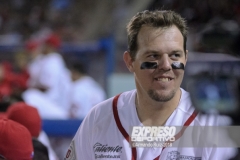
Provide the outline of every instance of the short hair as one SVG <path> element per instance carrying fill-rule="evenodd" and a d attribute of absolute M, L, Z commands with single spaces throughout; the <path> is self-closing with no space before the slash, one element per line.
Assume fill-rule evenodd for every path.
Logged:
<path fill-rule="evenodd" d="M 183 36 L 184 40 L 183 48 L 186 53 L 187 30 L 187 25 L 185 19 L 175 12 L 170 10 L 157 10 L 153 11 L 145 10 L 146 11 L 139 12 L 134 16 L 132 18 L 128 24 L 127 24 L 128 44 L 128 48 L 131 57 L 134 61 L 138 47 L 137 41 L 137 37 L 140 30 L 143 25 L 154 27 L 167 28 L 168 28 L 174 25 L 178 28 Z"/>

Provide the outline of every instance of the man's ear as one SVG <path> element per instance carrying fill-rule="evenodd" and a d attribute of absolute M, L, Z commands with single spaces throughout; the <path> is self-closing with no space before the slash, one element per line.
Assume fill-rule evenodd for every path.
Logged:
<path fill-rule="evenodd" d="M 127 51 L 125 51 L 123 55 L 123 59 L 127 67 L 130 72 L 134 72 L 133 63 L 133 61 L 131 57 L 129 52 Z"/>

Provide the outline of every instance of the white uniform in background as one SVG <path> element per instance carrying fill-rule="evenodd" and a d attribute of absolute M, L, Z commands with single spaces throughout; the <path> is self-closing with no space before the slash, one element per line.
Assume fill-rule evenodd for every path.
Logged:
<path fill-rule="evenodd" d="M 43 57 L 43 55 L 41 54 L 37 55 L 28 65 L 28 70 L 30 77 L 28 81 L 28 87 L 33 87 L 37 86 L 39 82 L 39 78 L 38 78 L 40 74 L 41 64 L 41 60 Z"/>
<path fill-rule="evenodd" d="M 30 73 L 36 71 L 33 75 L 32 80 L 30 77 L 29 83 L 31 88 L 30 88 L 23 93 L 23 98 L 25 102 L 29 104 L 38 108 L 40 114 L 42 118 L 49 119 L 68 119 L 68 113 L 70 105 L 70 91 L 71 83 L 70 74 L 66 67 L 63 59 L 60 54 L 55 53 L 51 53 L 46 55 L 43 55 L 38 59 L 31 65 Z M 48 88 L 44 93 L 39 90 L 33 88 L 38 87 L 41 86 Z"/>
<path fill-rule="evenodd" d="M 84 76 L 77 80 L 72 83 L 71 98 L 71 109 L 70 111 L 73 118 L 83 119 L 88 113 L 91 109 L 92 107 L 106 99 L 106 95 L 103 89 L 92 77 L 88 76 Z"/>
<path fill-rule="evenodd" d="M 41 118 L 44 119 L 69 119 L 68 112 L 63 109 L 49 99 L 46 95 L 46 94 L 39 90 L 34 88 L 30 88 L 28 89 L 22 93 L 22 97 L 26 103 L 37 108 Z"/>
<path fill-rule="evenodd" d="M 58 105 L 62 107 L 63 107 L 63 109 L 67 111 L 69 106 L 69 94 L 71 81 L 70 76 L 70 74 L 66 67 L 63 59 L 61 55 L 57 53 L 49 53 L 51 54 L 44 55 L 44 56 L 41 61 L 41 69 L 39 77 L 39 83 L 43 86 L 49 88 L 45 93 L 46 93 L 47 97 Z"/>
<path fill-rule="evenodd" d="M 152 160 L 156 159 L 165 160 L 171 160 L 180 156 L 184 159 L 205 160 L 224 160 L 230 157 L 235 153 L 233 149 L 201 148 L 176 148 L 172 147 L 163 149 L 161 148 L 137 148 L 132 153 L 132 149 L 129 143 L 124 137 L 131 134 L 129 129 L 133 126 L 143 126 L 138 117 L 135 104 L 136 90 L 133 91 L 125 92 L 120 95 L 117 101 L 111 98 L 95 106 L 87 116 L 82 123 L 70 145 L 66 155 L 65 160 L 92 160 L 96 159 L 107 160 L 114 159 L 129 160 L 133 159 L 140 160 Z M 194 112 L 190 99 L 189 94 L 181 88 L 182 94 L 178 107 L 173 112 L 166 122 L 165 126 L 183 126 L 187 122 L 189 126 L 209 126 L 218 124 L 213 117 L 202 117 Z M 115 121 L 116 117 L 119 117 L 120 122 Z M 113 106 L 117 108 L 113 114 Z M 132 158 L 132 155 L 136 155 L 137 158 Z M 116 102 L 114 106 L 113 100 Z M 122 125 L 123 128 L 118 127 Z M 123 130 L 126 130 L 125 134 Z"/>

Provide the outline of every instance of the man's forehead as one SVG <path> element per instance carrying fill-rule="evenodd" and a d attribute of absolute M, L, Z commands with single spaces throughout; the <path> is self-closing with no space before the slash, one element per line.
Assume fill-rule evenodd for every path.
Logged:
<path fill-rule="evenodd" d="M 168 27 L 154 27 L 145 25 L 140 29 L 137 39 L 138 42 L 149 42 L 153 41 L 157 38 L 163 36 L 167 40 L 171 40 L 175 38 L 177 37 L 175 36 L 181 35 L 183 42 L 183 37 L 180 31 L 175 25 Z"/>
<path fill-rule="evenodd" d="M 143 25 L 140 30 L 138 36 L 139 37 L 147 37 L 151 36 L 155 37 L 160 36 L 163 32 L 164 34 L 164 31 L 168 28 L 164 27 L 166 28 L 159 27 L 155 27 L 147 25 Z"/>

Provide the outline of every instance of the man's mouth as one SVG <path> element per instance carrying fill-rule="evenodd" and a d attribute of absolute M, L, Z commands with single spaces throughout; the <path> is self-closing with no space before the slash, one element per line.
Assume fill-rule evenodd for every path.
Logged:
<path fill-rule="evenodd" d="M 167 82 L 172 80 L 172 78 L 153 78 L 157 81 Z"/>

